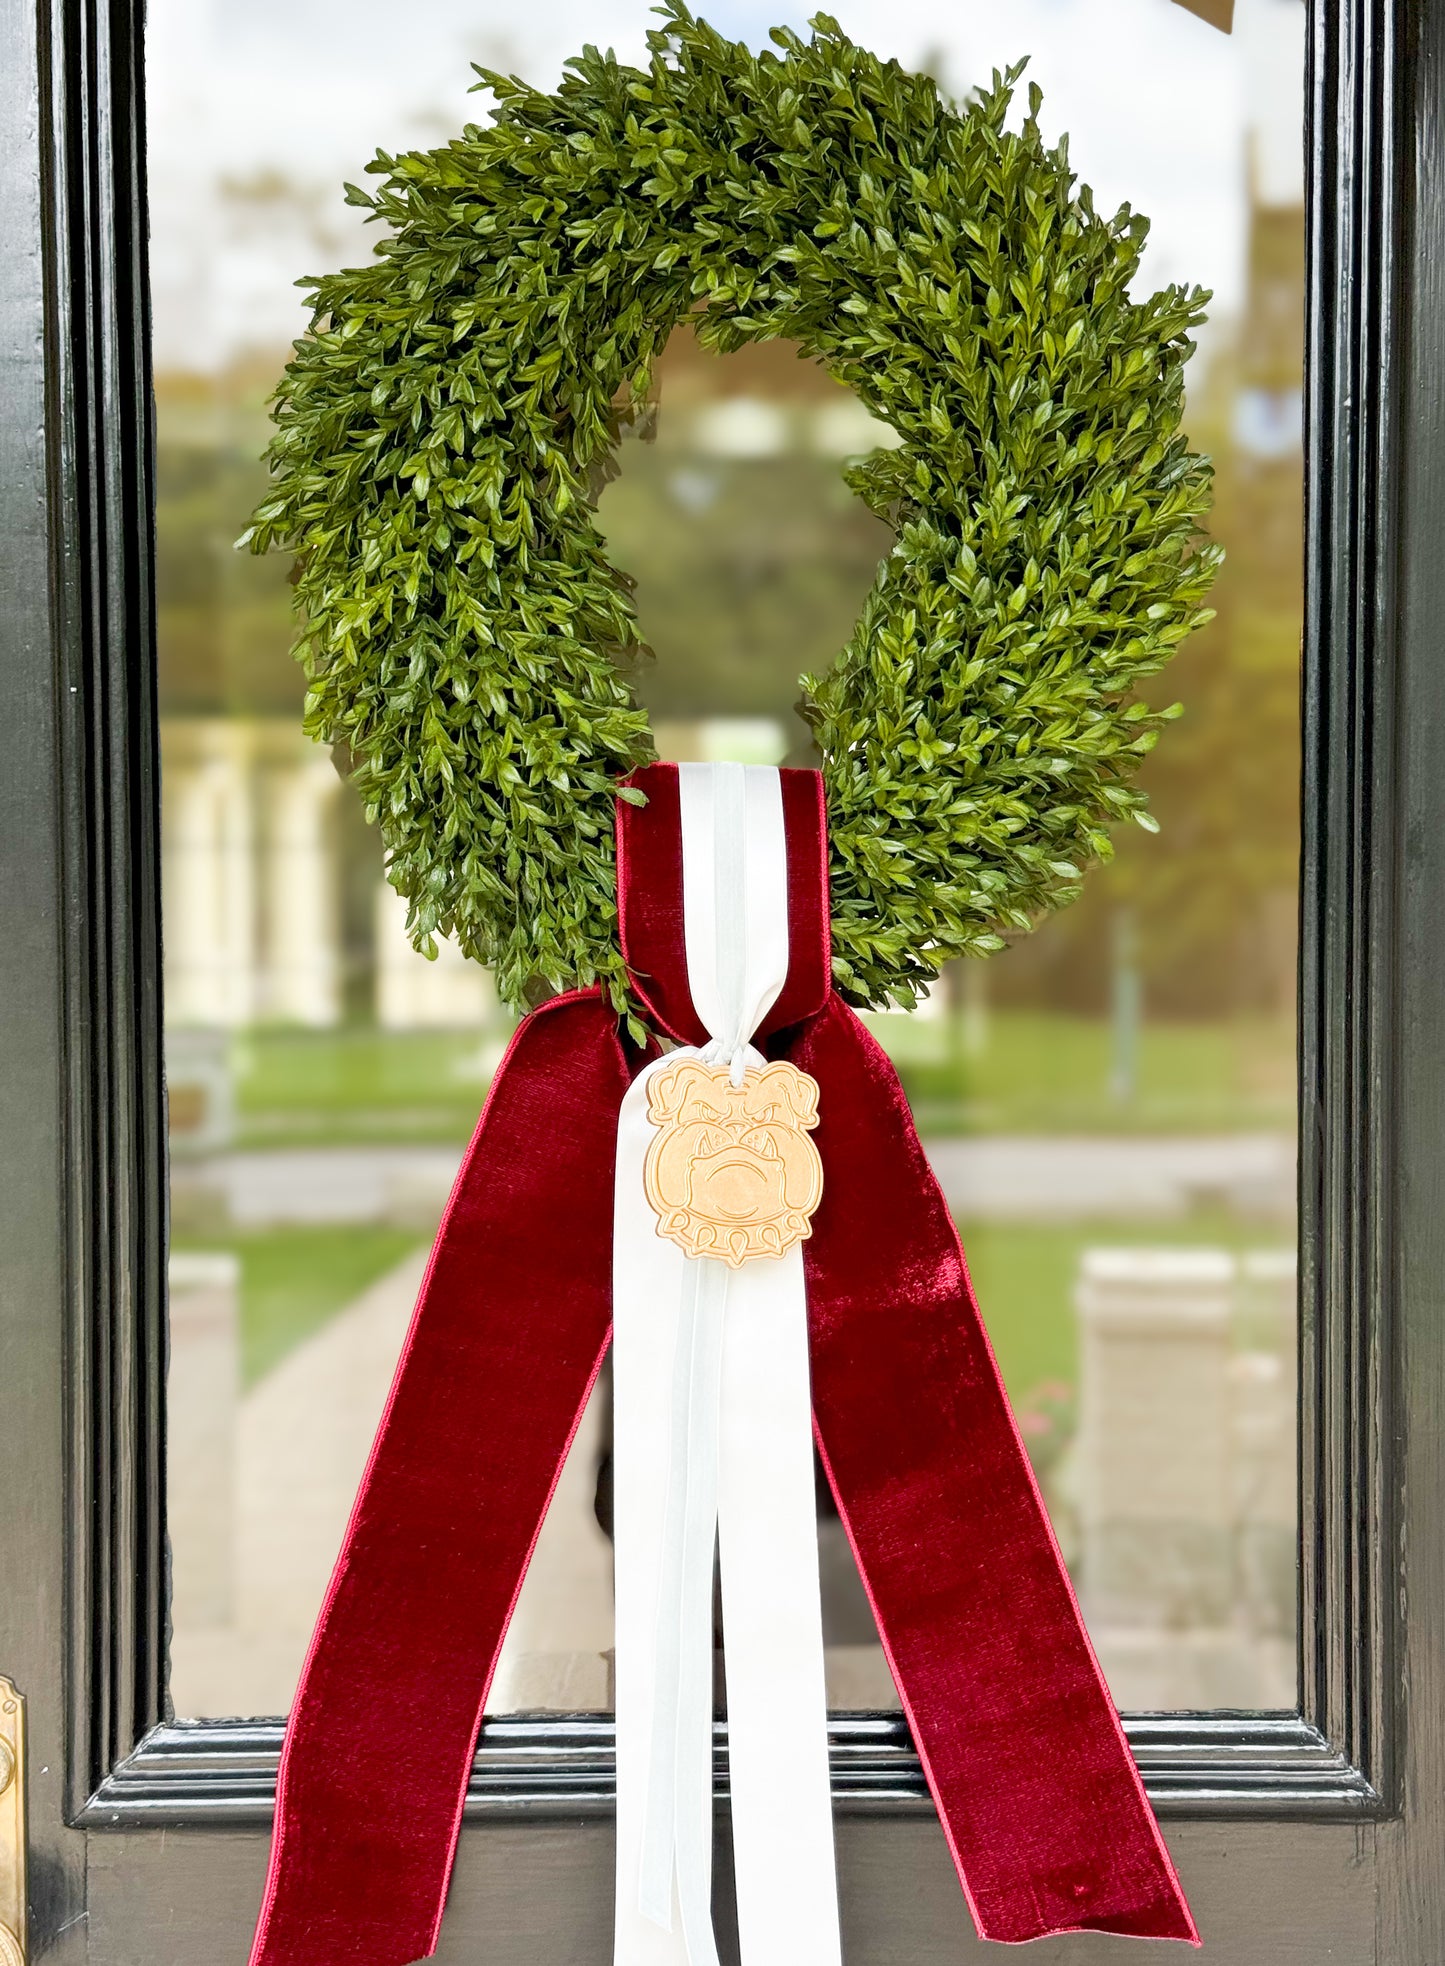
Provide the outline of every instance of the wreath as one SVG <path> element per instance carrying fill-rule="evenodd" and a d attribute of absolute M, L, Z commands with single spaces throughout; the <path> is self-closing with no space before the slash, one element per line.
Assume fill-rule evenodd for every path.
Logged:
<path fill-rule="evenodd" d="M 1199 538 L 1211 471 L 1181 435 L 1182 372 L 1207 294 L 1175 287 L 1132 298 L 1148 222 L 1126 208 L 1106 219 L 1038 128 L 1039 89 L 1017 131 L 1006 125 L 1019 68 L 954 108 L 931 81 L 857 48 L 822 14 L 808 42 L 781 28 L 763 55 L 726 40 L 673 0 L 641 70 L 588 48 L 552 95 L 480 68 L 496 117 L 436 150 L 375 158 L 379 192 L 346 191 L 390 228 L 371 264 L 308 282 L 315 313 L 276 394 L 271 484 L 246 540 L 294 551 L 310 733 L 347 751 L 420 949 L 449 933 L 516 1005 L 599 978 L 623 1010 L 628 986 L 615 928 L 614 803 L 654 746 L 626 673 L 643 649 L 627 577 L 608 561 L 594 497 L 670 332 L 686 319 L 711 351 L 786 336 L 848 386 L 900 441 L 851 465 L 846 482 L 896 534 L 849 641 L 828 673 L 801 683 L 829 802 L 834 979 L 855 1004 L 910 1003 L 949 957 L 986 953 L 1076 895 L 1085 866 L 1109 856 L 1116 821 L 1155 827 L 1133 777 L 1168 717 L 1135 694 L 1199 622 L 1220 551 Z"/>

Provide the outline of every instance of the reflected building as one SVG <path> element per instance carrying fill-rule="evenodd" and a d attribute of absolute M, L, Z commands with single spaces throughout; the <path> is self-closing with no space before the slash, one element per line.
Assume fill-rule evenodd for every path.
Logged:
<path fill-rule="evenodd" d="M 1294 1467 L 1291 1084 L 1297 786 L 1303 257 L 1298 0 L 1246 0 L 1237 21 L 1238 77 L 1257 105 L 1233 207 L 1246 273 L 1234 318 L 1217 322 L 1190 382 L 1189 432 L 1218 461 L 1219 615 L 1160 684 L 1190 712 L 1148 765 L 1163 838 L 1128 842 L 1075 907 L 915 1017 L 879 1018 L 875 1026 L 920 1088 L 930 1152 L 971 1248 L 995 1249 L 983 1311 L 1018 1365 L 1009 1382 L 1117 1699 L 1126 1706 L 1286 1704 L 1293 1665 Z M 265 397 L 281 365 L 295 301 L 276 264 L 332 264 L 359 249 L 351 235 L 325 240 L 326 201 L 276 168 L 210 186 L 204 222 L 187 231 L 167 213 L 198 210 L 192 182 L 157 172 L 159 585 L 168 1067 L 178 1196 L 203 1191 L 209 1210 L 172 1269 L 171 1376 L 176 1701 L 193 1714 L 285 1705 L 368 1446 L 461 1143 L 451 1132 L 406 1133 L 391 1106 L 327 1108 L 301 1142 L 248 1134 L 242 1058 L 284 1026 L 289 1059 L 320 1054 L 343 1080 L 356 1036 L 402 1059 L 455 1031 L 467 1098 L 480 1098 L 500 1015 L 488 978 L 447 943 L 434 963 L 412 951 L 379 846 L 338 761 L 304 737 L 285 567 L 231 549 L 264 487 Z M 751 345 L 719 362 L 679 335 L 661 360 L 656 395 L 598 509 L 613 557 L 636 576 L 642 633 L 659 651 L 635 676 L 666 756 L 808 762 L 807 733 L 793 715 L 799 671 L 824 666 L 848 633 L 890 536 L 842 483 L 847 460 L 888 437 L 854 398 L 784 344 Z M 609 1419 L 597 1405 L 581 1431 L 520 1612 L 494 1705 L 578 1707 L 609 1699 L 610 1553 L 594 1505 Z M 1075 1097 L 1068 1076 L 1103 1026 L 1113 917 L 1123 896 L 1137 915 L 1145 1055 L 1160 1030 L 1176 1030 L 1176 1072 L 1153 1105 Z M 886 1705 L 891 1689 L 836 1519 L 821 1522 L 832 1697 L 840 1707 Z M 1220 1068 L 1219 1034 L 1253 1018 L 1273 1096 L 1202 1121 L 1167 1106 Z M 262 1372 L 243 1386 L 236 1361 L 264 1274 L 296 1323 Z M 375 1268 L 314 1316 L 307 1294 L 333 1237 L 378 1238 Z M 1025 1033 L 1006 1117 L 974 1097 L 984 1064 L 1004 1054 L 1011 1022 Z M 178 155 L 205 154 L 204 104 L 190 96 L 171 136 Z M 1187 266 L 1189 235 L 1178 225 L 1169 249 Z"/>

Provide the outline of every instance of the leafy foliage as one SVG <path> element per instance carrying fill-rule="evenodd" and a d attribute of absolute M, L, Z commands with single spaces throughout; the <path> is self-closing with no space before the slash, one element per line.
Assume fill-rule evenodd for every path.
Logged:
<path fill-rule="evenodd" d="M 622 1008 L 627 984 L 616 938 L 613 809 L 621 778 L 653 750 L 622 673 L 640 647 L 627 581 L 607 560 L 593 501 L 659 350 L 685 315 L 715 352 L 778 335 L 796 340 L 903 439 L 852 467 L 847 481 L 897 535 L 849 642 L 829 674 L 803 683 L 830 797 L 835 977 L 854 1002 L 908 1001 L 951 955 L 985 953 L 1076 893 L 1085 864 L 1109 854 L 1112 822 L 1149 819 L 1131 777 L 1166 719 L 1133 696 L 1198 621 L 1217 555 L 1196 539 L 1210 475 L 1179 434 L 1183 365 L 1205 296 L 1173 287 L 1137 303 L 1128 294 L 1148 227 L 1127 209 L 1106 221 L 1038 130 L 1039 91 L 1020 132 L 1005 128 L 1017 70 L 956 111 L 931 82 L 856 48 L 821 14 L 809 43 L 782 29 L 760 57 L 671 5 L 642 72 L 588 48 L 552 96 L 483 70 L 498 116 L 440 149 L 375 160 L 380 192 L 348 191 L 390 228 L 371 265 L 311 282 L 316 315 L 278 390 L 271 487 L 248 538 L 295 550 L 310 731 L 349 748 L 419 947 L 451 932 L 514 1003 L 599 977 Z"/>

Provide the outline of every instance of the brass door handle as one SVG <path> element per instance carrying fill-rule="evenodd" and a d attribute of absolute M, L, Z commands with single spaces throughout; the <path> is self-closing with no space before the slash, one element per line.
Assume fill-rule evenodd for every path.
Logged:
<path fill-rule="evenodd" d="M 25 1801 L 25 1702 L 11 1681 L 0 1675 L 0 1966 L 26 1966 L 27 1954 L 26 1814 Z"/>

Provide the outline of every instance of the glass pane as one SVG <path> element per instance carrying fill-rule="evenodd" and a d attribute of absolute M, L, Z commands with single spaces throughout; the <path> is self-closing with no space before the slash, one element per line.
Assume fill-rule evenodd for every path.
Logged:
<path fill-rule="evenodd" d="M 952 969 L 920 1013 L 872 1019 L 903 1075 L 964 1242 L 1021 1425 L 1115 1695 L 1124 1707 L 1293 1705 L 1295 1553 L 1294 1035 L 1303 246 L 1301 170 L 1303 10 L 1298 0 L 1239 0 L 1230 36 L 1167 0 L 834 1 L 846 30 L 961 93 L 1022 53 L 1101 208 L 1127 199 L 1153 217 L 1147 281 L 1201 281 L 1216 297 L 1190 373 L 1189 429 L 1218 462 L 1219 612 L 1159 684 L 1188 707 L 1146 769 L 1162 836 L 1131 835 L 1079 904 L 990 962 Z M 373 152 L 435 143 L 484 111 L 466 92 L 473 59 L 546 83 L 588 39 L 636 56 L 650 15 L 642 4 L 412 0 L 403 34 L 380 0 L 260 0 L 249 8 L 154 0 L 149 24 L 168 1046 L 173 1172 L 171 1447 L 174 1705 L 181 1714 L 277 1712 L 287 1707 L 451 1177 L 511 1025 L 484 976 L 446 947 L 434 965 L 412 954 L 380 854 L 338 763 L 300 736 L 286 565 L 231 551 L 263 484 L 264 402 L 304 316 L 294 281 L 363 256 L 373 242 L 339 194 Z M 653 442 L 629 442 L 599 511 L 660 660 L 640 680 L 665 756 L 807 761 L 795 679 L 843 641 L 888 536 L 841 485 L 840 462 L 880 438 L 852 397 L 780 345 L 716 361 L 679 334 L 661 366 Z M 492 1707 L 606 1707 L 612 1634 L 605 1378 L 575 1445 L 513 1626 Z M 823 1509 L 820 1528 L 832 1700 L 845 1708 L 895 1700 L 839 1524 Z M 714 0 L 712 19 L 758 45 L 774 16 L 802 27 L 804 8 Z"/>

